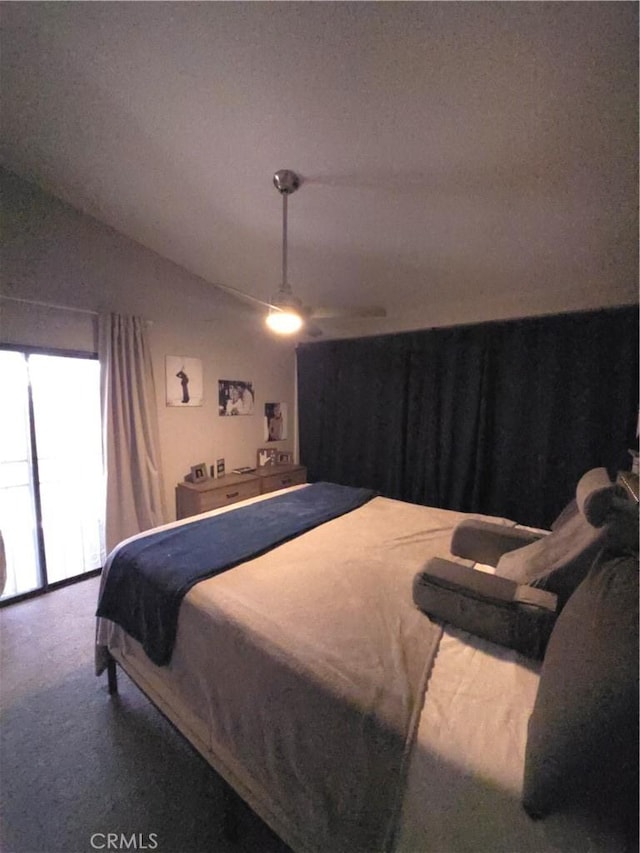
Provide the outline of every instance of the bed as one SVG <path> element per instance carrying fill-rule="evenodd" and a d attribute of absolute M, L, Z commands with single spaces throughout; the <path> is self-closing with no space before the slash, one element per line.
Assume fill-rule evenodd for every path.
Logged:
<path fill-rule="evenodd" d="M 113 685 L 115 661 L 224 779 L 296 853 L 396 851 L 400 853 L 591 851 L 622 852 L 626 844 L 597 821 L 567 812 L 536 821 L 527 816 L 521 804 L 527 728 L 538 689 L 541 664 L 460 630 L 435 622 L 415 607 L 411 593 L 413 578 L 429 558 L 449 554 L 452 533 L 467 515 L 374 496 L 362 505 L 192 587 L 181 602 L 173 652 L 167 665 L 154 665 L 138 641 L 112 620 L 97 619 L 96 673 L 108 671 Z M 311 487 L 299 486 L 162 527 L 166 531 Z M 150 536 L 146 533 L 120 544 L 110 556 L 101 579 L 103 589 L 116 556 L 126 544 Z M 511 527 L 513 521 L 491 518 L 490 522 Z"/>

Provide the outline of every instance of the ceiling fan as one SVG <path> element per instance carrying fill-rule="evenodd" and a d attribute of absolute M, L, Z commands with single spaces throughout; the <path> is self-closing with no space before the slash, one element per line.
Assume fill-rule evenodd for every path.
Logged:
<path fill-rule="evenodd" d="M 281 169 L 273 175 L 273 184 L 282 196 L 283 204 L 282 271 L 282 281 L 279 289 L 270 302 L 264 301 L 229 286 L 219 284 L 215 285 L 235 295 L 244 300 L 261 305 L 269 309 L 265 322 L 272 331 L 282 335 L 294 334 L 303 329 L 305 333 L 313 337 L 322 336 L 322 329 L 313 321 L 334 318 L 361 318 L 386 317 L 386 310 L 378 306 L 351 308 L 312 308 L 303 305 L 302 301 L 294 294 L 287 278 L 288 247 L 287 232 L 288 197 L 298 189 L 302 182 L 301 177 L 291 170 Z"/>

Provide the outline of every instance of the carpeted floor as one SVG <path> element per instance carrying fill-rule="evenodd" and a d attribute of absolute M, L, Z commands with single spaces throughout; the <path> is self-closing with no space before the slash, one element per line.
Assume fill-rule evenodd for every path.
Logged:
<path fill-rule="evenodd" d="M 1 713 L 0 780 L 3 808 L 0 849 L 5 853 L 88 853 L 107 848 L 107 833 L 124 834 L 130 848 L 167 853 L 282 853 L 289 851 L 249 809 L 241 809 L 240 839 L 233 845 L 222 837 L 222 782 L 208 765 L 164 719 L 120 670 L 118 696 L 109 698 L 105 676 L 96 679 L 93 672 L 94 616 L 99 578 L 93 578 L 0 610 L 0 709 Z"/>

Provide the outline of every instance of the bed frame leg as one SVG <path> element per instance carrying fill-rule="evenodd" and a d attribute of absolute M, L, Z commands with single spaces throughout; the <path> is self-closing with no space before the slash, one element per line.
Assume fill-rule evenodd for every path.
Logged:
<path fill-rule="evenodd" d="M 237 808 L 238 806 L 238 797 L 234 790 L 223 780 L 223 805 L 222 828 L 223 837 L 228 841 L 233 843 L 237 841 L 239 837 L 239 828 Z"/>
<path fill-rule="evenodd" d="M 110 695 L 118 693 L 116 662 L 114 658 L 110 657 L 107 664 L 108 687 L 108 691 Z"/>

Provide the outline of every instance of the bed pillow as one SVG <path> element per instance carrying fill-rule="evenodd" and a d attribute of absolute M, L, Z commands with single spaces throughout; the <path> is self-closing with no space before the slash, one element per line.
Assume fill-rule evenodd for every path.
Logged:
<path fill-rule="evenodd" d="M 450 547 L 450 551 L 453 555 L 495 567 L 503 554 L 523 547 L 540 539 L 544 534 L 532 532 L 526 529 L 518 528 L 474 518 L 462 520 L 457 524 L 453 532 Z"/>
<path fill-rule="evenodd" d="M 557 602 L 556 596 L 529 586 L 520 586 L 512 581 L 441 558 L 431 558 L 423 570 L 415 575 L 413 585 L 413 602 L 424 612 L 433 618 L 448 623 L 489 641 L 515 650 L 531 658 L 541 661 L 556 618 Z"/>
<path fill-rule="evenodd" d="M 593 528 L 580 512 L 565 522 L 560 529 L 527 546 L 504 554 L 499 560 L 496 567 L 496 574 L 513 580 L 520 584 L 530 584 L 557 594 L 561 608 L 584 577 L 607 540 L 607 528 Z"/>
<path fill-rule="evenodd" d="M 556 811 L 588 811 L 599 815 L 608 822 L 614 818 L 625 834 L 637 832 L 638 804 L 638 554 L 597 562 L 572 596 L 557 620 L 547 647 L 535 704 L 530 720 L 526 750 L 523 796 L 523 804 L 530 816 L 540 818 Z"/>
<path fill-rule="evenodd" d="M 564 524 L 580 512 L 575 498 L 573 498 L 561 512 L 551 525 L 550 530 L 553 531 L 560 529 Z"/>
<path fill-rule="evenodd" d="M 609 523 L 617 510 L 618 502 L 626 500 L 626 493 L 622 487 L 610 481 L 605 468 L 598 468 L 587 472 L 578 483 L 576 490 L 576 512 L 570 504 L 557 520 L 555 529 L 547 536 L 529 545 L 503 555 L 497 563 L 496 574 L 513 580 L 520 584 L 530 584 L 557 594 L 561 608 L 585 576 L 594 560 L 602 548 L 610 542 Z"/>

